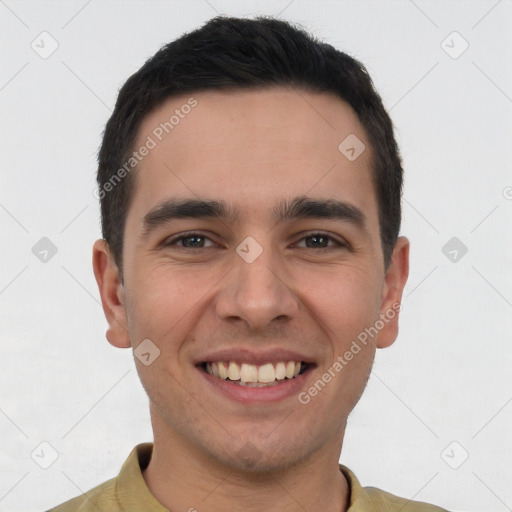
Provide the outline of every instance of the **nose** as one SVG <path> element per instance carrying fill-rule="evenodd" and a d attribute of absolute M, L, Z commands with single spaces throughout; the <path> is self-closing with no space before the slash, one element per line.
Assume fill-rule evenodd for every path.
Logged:
<path fill-rule="evenodd" d="M 271 249 L 265 249 L 257 259 L 249 263 L 236 254 L 234 256 L 234 268 L 228 275 L 224 287 L 219 291 L 215 304 L 215 313 L 220 319 L 229 321 L 243 320 L 251 330 L 262 330 L 274 323 L 292 319 L 297 316 L 299 309 L 299 299 L 292 289 L 293 284 L 290 275 L 285 272 L 283 266 Z"/>

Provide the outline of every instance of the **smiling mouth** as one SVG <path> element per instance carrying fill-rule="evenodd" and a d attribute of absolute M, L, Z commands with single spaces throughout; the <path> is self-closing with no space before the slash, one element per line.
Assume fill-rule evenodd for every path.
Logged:
<path fill-rule="evenodd" d="M 239 363 L 232 361 L 221 361 L 217 362 L 204 362 L 200 366 L 205 372 L 212 376 L 232 383 L 240 386 L 251 387 L 266 387 L 275 386 L 296 378 L 309 369 L 313 365 L 300 361 L 284 361 L 276 363 L 268 363 L 261 365 L 257 365 L 245 363 Z"/>

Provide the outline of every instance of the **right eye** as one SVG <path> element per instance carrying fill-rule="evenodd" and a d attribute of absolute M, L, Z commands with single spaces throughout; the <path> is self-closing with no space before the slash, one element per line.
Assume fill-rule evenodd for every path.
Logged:
<path fill-rule="evenodd" d="M 198 249 L 212 247 L 216 245 L 211 239 L 200 233 L 191 232 L 184 235 L 179 235 L 167 240 L 163 243 L 163 247 L 177 246 L 177 247 L 185 249 Z M 205 245 L 207 241 L 211 242 L 210 246 Z"/>

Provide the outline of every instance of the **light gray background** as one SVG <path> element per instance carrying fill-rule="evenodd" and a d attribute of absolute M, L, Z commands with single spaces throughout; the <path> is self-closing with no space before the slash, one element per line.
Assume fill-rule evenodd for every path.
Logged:
<path fill-rule="evenodd" d="M 112 348 L 104 337 L 106 325 L 91 267 L 91 246 L 100 237 L 98 204 L 93 196 L 96 153 L 103 127 L 111 112 L 120 85 L 162 45 L 219 13 L 244 16 L 267 13 L 300 23 L 325 40 L 365 62 L 395 122 L 406 171 L 403 233 L 411 239 L 411 274 L 406 288 L 399 340 L 390 348 L 379 352 L 365 395 L 350 418 L 341 460 L 354 470 L 364 485 L 372 485 L 409 498 L 437 503 L 451 510 L 501 512 L 512 510 L 511 461 L 512 389 L 510 385 L 512 280 L 510 260 L 512 193 L 511 159 L 512 123 L 512 0 L 448 2 L 422 0 L 316 2 L 299 0 L 234 2 L 217 0 L 173 1 L 0 1 L 1 72 L 0 79 L 2 186 L 0 196 L 1 247 L 0 301 L 1 311 L 1 382 L 0 424 L 2 435 L 0 506 L 1 511 L 37 511 L 58 504 L 115 475 L 135 443 L 152 440 L 147 399 L 137 378 L 131 351 Z M 59 251 L 45 264 L 31 250 L 43 236 L 54 242 Z M 441 250 L 455 236 L 469 249 L 453 263 Z M 48 50 L 52 44 L 45 31 L 58 42 L 58 49 L 45 60 L 30 47 Z M 48 442 L 59 455 L 52 465 L 52 448 L 39 443 Z M 469 48 L 456 59 L 466 40 Z"/>

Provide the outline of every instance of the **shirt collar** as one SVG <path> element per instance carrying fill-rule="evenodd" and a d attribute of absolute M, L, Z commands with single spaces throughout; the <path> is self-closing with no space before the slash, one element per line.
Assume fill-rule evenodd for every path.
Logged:
<path fill-rule="evenodd" d="M 116 484 L 116 493 L 122 506 L 122 510 L 128 512 L 139 512 L 143 510 L 146 512 L 167 512 L 167 509 L 160 504 L 152 494 L 147 486 L 142 474 L 142 472 L 148 465 L 151 458 L 153 447 L 153 443 L 143 443 L 136 446 L 131 452 L 121 469 Z"/>

